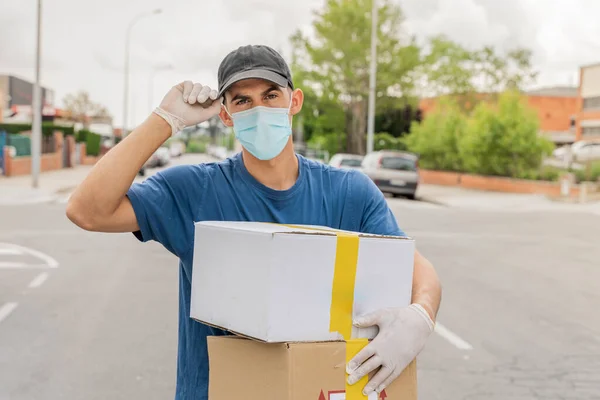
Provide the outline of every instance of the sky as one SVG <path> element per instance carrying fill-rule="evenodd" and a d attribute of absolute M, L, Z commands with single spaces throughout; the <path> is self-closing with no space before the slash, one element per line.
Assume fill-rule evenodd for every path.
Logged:
<path fill-rule="evenodd" d="M 130 68 L 131 72 L 129 126 L 141 123 L 171 87 L 181 81 L 191 80 L 216 87 L 218 62 L 230 51 L 244 44 L 267 44 L 282 52 L 284 56 L 289 55 L 289 36 L 298 29 L 309 30 L 314 11 L 323 6 L 324 0 L 229 0 L 209 1 L 187 0 L 43 0 L 42 25 L 42 85 L 55 90 L 56 106 L 60 107 L 66 94 L 86 89 L 93 100 L 107 106 L 117 127 L 122 124 L 124 59 L 127 27 L 137 15 L 148 13 L 132 27 Z M 522 46 L 532 49 L 534 66 L 540 73 L 536 86 L 565 85 L 578 85 L 579 66 L 600 61 L 600 25 L 596 22 L 600 11 L 600 0 L 394 0 L 402 7 L 406 17 L 405 30 L 422 41 L 433 35 L 443 34 L 467 47 L 494 46 L 500 49 Z M 34 79 L 36 0 L 0 1 L 0 73 L 13 74 L 29 80 Z M 162 9 L 161 14 L 151 14 L 154 9 Z"/>

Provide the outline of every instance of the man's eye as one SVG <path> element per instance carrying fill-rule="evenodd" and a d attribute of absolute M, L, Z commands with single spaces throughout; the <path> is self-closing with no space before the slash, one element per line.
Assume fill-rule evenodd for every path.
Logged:
<path fill-rule="evenodd" d="M 268 100 L 274 99 L 278 97 L 277 94 L 273 93 L 269 94 L 265 97 L 268 99 L 270 99 Z"/>
<path fill-rule="evenodd" d="M 242 99 L 240 100 L 235 104 L 238 105 L 244 104 L 248 102 L 248 99 Z"/>

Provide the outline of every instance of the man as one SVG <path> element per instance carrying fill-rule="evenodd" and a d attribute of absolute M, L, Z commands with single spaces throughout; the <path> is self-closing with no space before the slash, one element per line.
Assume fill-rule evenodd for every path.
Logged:
<path fill-rule="evenodd" d="M 71 196 L 66 215 L 76 224 L 86 230 L 106 232 L 133 232 L 141 241 L 156 240 L 180 259 L 179 341 L 176 400 L 207 399 L 208 374 L 207 335 L 223 335 L 227 333 L 189 319 L 194 231 L 194 222 L 204 220 L 262 221 L 270 222 L 320 225 L 347 230 L 392 235 L 403 235 L 382 194 L 364 174 L 350 170 L 335 169 L 294 154 L 290 120 L 302 109 L 303 93 L 294 87 L 288 66 L 278 53 L 266 46 L 244 46 L 230 53 L 221 63 L 218 73 L 219 91 L 187 81 L 172 88 L 154 113 L 113 149 L 103 157 Z M 408 308 L 383 310 L 360 318 L 355 323 L 360 326 L 379 325 L 378 336 L 348 364 L 349 380 L 352 385 L 366 374 L 381 367 L 365 388 L 365 392 L 380 391 L 392 382 L 421 350 L 431 332 L 440 301 L 441 291 L 437 276 L 431 264 L 417 252 L 415 256 L 413 291 L 413 304 Z M 172 167 L 139 184 L 131 185 L 139 169 L 157 148 L 172 135 L 185 127 L 203 122 L 218 114 L 225 126 L 232 127 L 243 148 L 242 152 L 223 162 Z"/>

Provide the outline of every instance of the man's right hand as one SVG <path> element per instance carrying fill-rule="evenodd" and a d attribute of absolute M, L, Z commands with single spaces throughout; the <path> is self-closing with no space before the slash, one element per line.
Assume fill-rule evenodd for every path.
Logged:
<path fill-rule="evenodd" d="M 153 111 L 168 122 L 172 129 L 172 135 L 182 130 L 183 128 L 201 123 L 218 114 L 221 108 L 221 101 L 217 97 L 217 91 L 203 85 L 189 81 L 185 81 L 173 87 L 166 95 L 163 99 L 159 107 Z"/>

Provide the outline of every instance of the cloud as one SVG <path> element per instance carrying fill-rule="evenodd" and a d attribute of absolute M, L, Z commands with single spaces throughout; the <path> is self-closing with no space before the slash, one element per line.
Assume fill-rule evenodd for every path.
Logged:
<path fill-rule="evenodd" d="M 143 120 L 151 108 L 149 99 L 156 103 L 171 86 L 187 78 L 215 86 L 217 69 L 221 60 L 229 51 L 248 43 L 269 45 L 289 56 L 289 36 L 297 29 L 306 29 L 312 20 L 312 11 L 324 4 L 324 0 L 286 1 L 278 0 L 224 0 L 213 2 L 190 0 L 107 0 L 99 1 L 56 0 L 44 3 L 43 22 L 42 82 L 54 90 L 59 101 L 68 93 L 82 89 L 90 92 L 92 99 L 107 105 L 117 124 L 121 124 L 123 93 L 124 38 L 128 24 L 137 14 L 161 7 L 164 13 L 140 20 L 132 30 L 131 53 L 131 123 L 136 124 Z M 396 0 L 404 8 L 406 19 L 406 29 L 420 38 L 442 33 L 469 47 L 492 45 L 506 49 L 517 45 L 533 49 L 535 66 L 541 71 L 539 84 L 558 84 L 575 83 L 579 65 L 600 61 L 600 27 L 595 16 L 600 14 L 600 2 L 593 0 L 552 0 L 552 6 L 545 0 Z M 28 79 L 33 79 L 35 35 L 35 2 L 3 1 L 0 7 L 0 73 L 13 73 Z M 176 69 L 155 73 L 151 90 L 150 78 L 154 66 L 167 63 L 174 65 Z"/>

